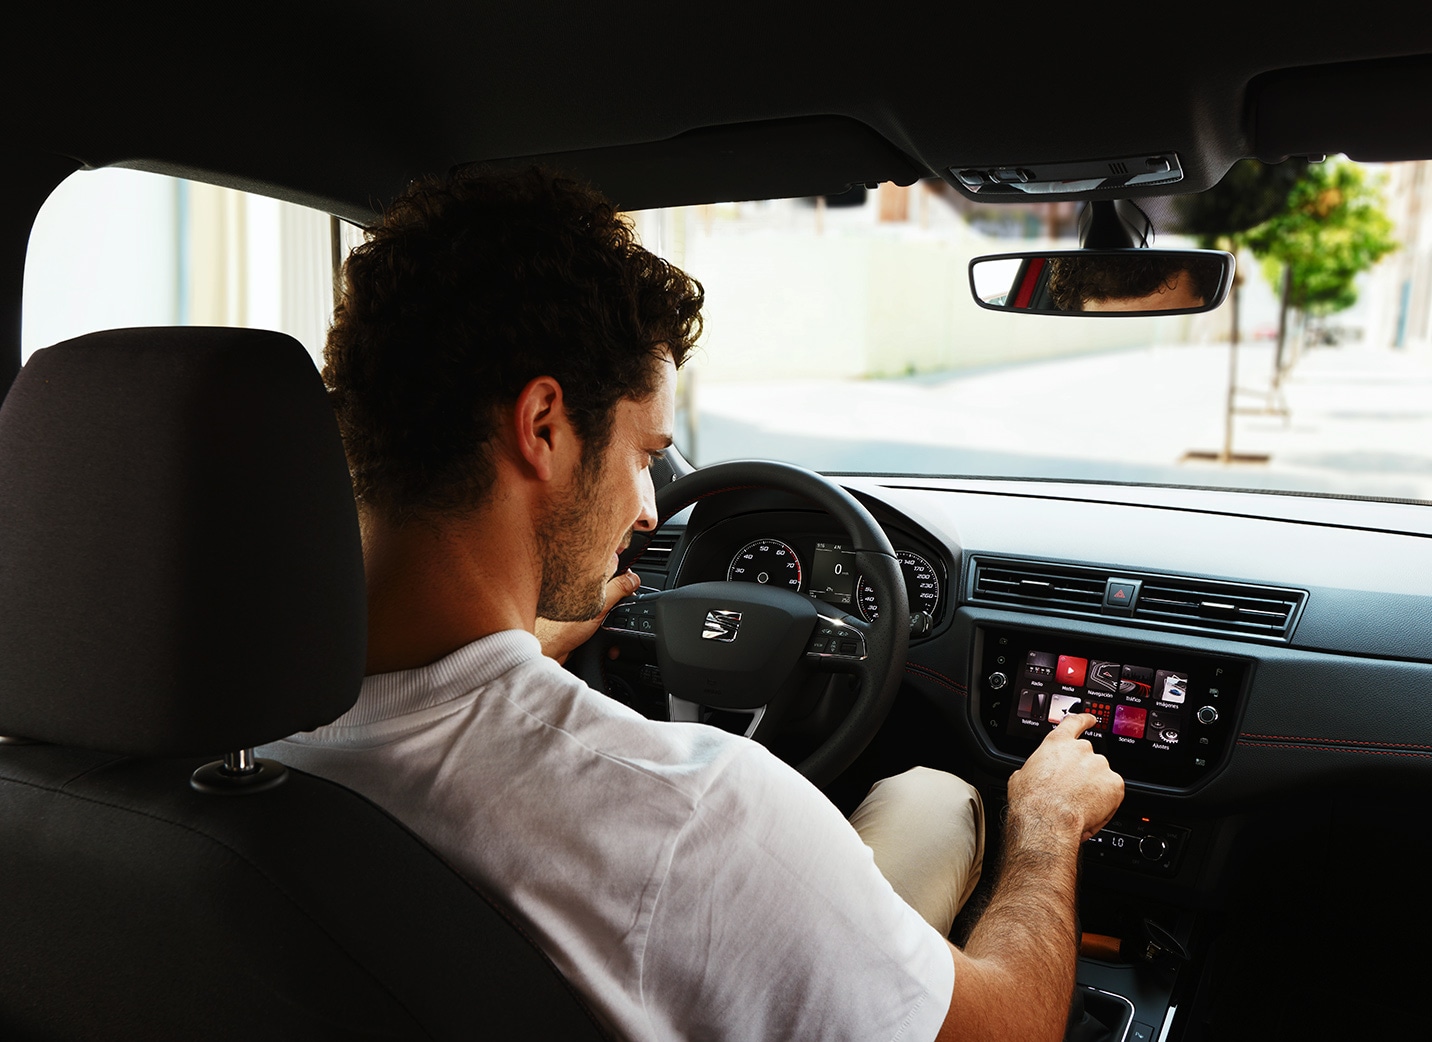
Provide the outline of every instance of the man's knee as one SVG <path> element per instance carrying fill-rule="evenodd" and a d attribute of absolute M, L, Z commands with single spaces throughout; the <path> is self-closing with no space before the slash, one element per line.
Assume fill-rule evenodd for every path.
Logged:
<path fill-rule="evenodd" d="M 881 797 L 906 802 L 913 806 L 931 808 L 942 806 L 954 809 L 970 806 L 982 808 L 982 799 L 977 789 L 961 778 L 948 772 L 923 766 L 916 766 L 900 774 L 881 780 L 872 787 L 871 796 L 878 791 Z"/>

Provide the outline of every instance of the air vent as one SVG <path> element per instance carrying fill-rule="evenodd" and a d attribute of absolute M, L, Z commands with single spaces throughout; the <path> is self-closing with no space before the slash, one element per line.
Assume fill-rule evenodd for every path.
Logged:
<path fill-rule="evenodd" d="M 1144 583 L 1132 615 L 1137 620 L 1173 623 L 1226 632 L 1278 637 L 1287 637 L 1304 595 L 1299 591 L 1192 581 L 1149 580 Z"/>
<path fill-rule="evenodd" d="M 648 546 L 643 550 L 632 564 L 632 568 L 641 576 L 644 585 L 660 588 L 666 587 L 674 547 L 681 535 L 681 530 L 672 530 L 662 529 L 653 535 Z"/>
<path fill-rule="evenodd" d="M 639 558 L 659 567 L 665 567 L 681 533 L 670 531 L 658 531 L 652 536 L 648 545 Z"/>
<path fill-rule="evenodd" d="M 975 598 L 1089 611 L 1094 614 L 1100 614 L 1107 575 L 1054 567 L 1008 566 L 982 561 L 976 563 Z"/>
<path fill-rule="evenodd" d="M 971 601 L 1034 612 L 1101 617 L 1102 621 L 1266 639 L 1288 640 L 1307 595 L 1302 591 L 1103 568 L 1091 568 L 1042 562 L 977 558 L 972 563 Z M 1105 595 L 1110 580 L 1139 587 L 1132 612 L 1105 606 Z"/>

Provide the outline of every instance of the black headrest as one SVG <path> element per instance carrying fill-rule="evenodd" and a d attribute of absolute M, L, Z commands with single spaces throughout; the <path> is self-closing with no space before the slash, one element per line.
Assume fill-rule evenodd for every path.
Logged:
<path fill-rule="evenodd" d="M 138 755 L 219 753 L 246 748 L 330 722 L 356 700 L 365 659 L 366 613 L 359 532 L 346 463 L 322 382 L 304 349 L 285 334 L 214 328 L 136 328 L 87 335 L 35 353 L 0 407 L 0 735 Z"/>

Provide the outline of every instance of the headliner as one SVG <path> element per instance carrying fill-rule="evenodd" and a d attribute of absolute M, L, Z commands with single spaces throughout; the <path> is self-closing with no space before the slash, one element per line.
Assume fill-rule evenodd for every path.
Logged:
<path fill-rule="evenodd" d="M 1274 160 L 1295 151 L 1343 151 L 1363 159 L 1432 158 L 1432 19 L 1402 20 L 1402 6 L 1350 20 L 1290 13 L 1285 4 L 1245 3 L 1231 16 L 1151 20 L 1146 3 L 1125 22 L 1108 3 L 1095 15 L 1027 6 L 953 13 L 949 4 L 905 4 L 897 8 L 755 7 L 747 18 L 726 6 L 629 3 L 609 12 L 589 3 L 467 4 L 429 0 L 394 3 L 254 0 L 242 9 L 180 5 L 57 4 L 19 16 L 0 73 L 9 103 L 0 123 L 8 140 L 98 166 L 120 164 L 182 174 L 322 207 L 363 223 L 412 177 L 463 163 L 543 157 L 596 181 L 624 208 L 763 196 L 828 194 L 855 183 L 940 176 L 952 167 L 1058 162 L 1174 150 L 1185 160 L 1184 191 L 1207 188 L 1244 155 Z M 1390 66 L 1331 64 L 1422 55 Z"/>

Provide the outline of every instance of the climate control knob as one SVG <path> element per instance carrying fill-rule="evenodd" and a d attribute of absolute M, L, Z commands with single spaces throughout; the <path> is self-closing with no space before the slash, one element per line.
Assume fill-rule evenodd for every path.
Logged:
<path fill-rule="evenodd" d="M 1220 718 L 1217 709 L 1212 706 L 1204 706 L 1199 709 L 1196 714 L 1196 718 L 1201 724 L 1210 725 L 1215 723 Z"/>
<path fill-rule="evenodd" d="M 1147 860 L 1156 861 L 1162 857 L 1168 848 L 1163 839 L 1152 836 L 1145 836 L 1139 841 L 1139 854 Z"/>

